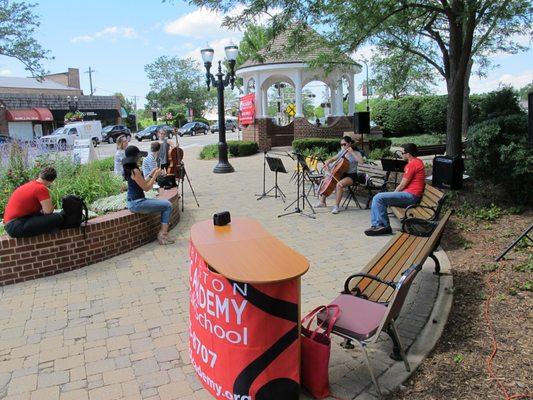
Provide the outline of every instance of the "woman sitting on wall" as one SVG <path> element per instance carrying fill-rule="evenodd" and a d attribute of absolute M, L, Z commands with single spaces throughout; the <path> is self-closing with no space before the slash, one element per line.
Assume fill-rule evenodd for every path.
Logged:
<path fill-rule="evenodd" d="M 142 156 L 147 156 L 147 152 L 142 152 L 135 146 L 128 146 L 125 151 L 125 157 L 123 160 L 123 174 L 128 184 L 127 197 L 127 207 L 131 212 L 145 214 L 161 212 L 161 227 L 157 237 L 159 244 L 164 245 L 175 243 L 168 236 L 168 226 L 172 209 L 172 205 L 168 200 L 158 199 L 146 199 L 144 193 L 152 189 L 155 182 L 161 171 L 161 168 L 154 168 L 148 176 L 146 180 L 139 168 L 138 163 Z"/>

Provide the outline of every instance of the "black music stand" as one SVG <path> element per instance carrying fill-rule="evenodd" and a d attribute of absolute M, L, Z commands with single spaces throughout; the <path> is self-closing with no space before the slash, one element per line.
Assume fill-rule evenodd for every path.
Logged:
<path fill-rule="evenodd" d="M 297 196 L 295 200 L 284 209 L 285 211 L 289 208 L 294 204 L 296 204 L 294 211 L 278 215 L 278 218 L 281 217 L 294 214 L 300 214 L 315 219 L 315 215 L 305 213 L 303 210 L 305 209 L 305 203 L 307 202 L 313 214 L 316 214 L 314 209 L 308 199 L 305 190 L 305 174 L 309 173 L 310 169 L 305 161 L 305 157 L 299 153 L 293 153 L 296 157 L 297 161 L 300 166 L 298 169 L 297 184 Z M 302 203 L 302 207 L 300 209 L 300 199 Z"/>
<path fill-rule="evenodd" d="M 265 160 L 269 167 L 272 172 L 275 172 L 275 183 L 273 187 L 267 191 L 263 189 L 263 193 L 259 196 L 257 200 L 260 200 L 266 197 L 271 197 L 278 198 L 278 191 L 283 202 L 285 202 L 286 196 L 278 185 L 278 172 L 287 173 L 287 172 L 281 159 L 273 157 L 267 156 L 265 152 Z M 274 195 L 268 194 L 274 189 Z"/>
<path fill-rule="evenodd" d="M 404 172 L 404 169 L 408 162 L 402 159 L 381 158 L 381 162 L 383 170 L 387 172 L 385 179 L 386 183 L 389 181 L 390 174 L 393 172 L 395 173 L 395 177 L 394 181 L 395 187 L 397 186 L 398 182 L 397 183 L 398 173 Z"/>
<path fill-rule="evenodd" d="M 182 203 L 181 210 L 183 213 L 184 209 L 184 182 L 185 178 L 186 178 L 196 203 L 199 208 L 200 206 L 188 175 L 185 166 L 184 162 L 182 161 L 178 167 L 178 172 L 176 177 L 178 181 L 178 184 L 181 184 L 181 197 Z"/>

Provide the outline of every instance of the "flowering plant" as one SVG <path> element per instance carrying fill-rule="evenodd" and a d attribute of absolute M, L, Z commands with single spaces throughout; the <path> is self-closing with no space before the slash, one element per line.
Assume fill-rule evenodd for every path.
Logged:
<path fill-rule="evenodd" d="M 68 112 L 65 116 L 64 118 L 65 122 L 72 122 L 83 121 L 84 115 L 84 113 L 80 111 L 77 111 L 73 112 Z"/>

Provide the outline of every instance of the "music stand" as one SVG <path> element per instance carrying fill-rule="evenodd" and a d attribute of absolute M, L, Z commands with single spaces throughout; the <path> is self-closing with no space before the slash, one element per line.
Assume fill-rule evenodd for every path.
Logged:
<path fill-rule="evenodd" d="M 314 215 L 305 213 L 302 209 L 305 209 L 305 203 L 307 202 L 313 214 L 315 214 L 314 209 L 310 203 L 305 192 L 305 174 L 309 172 L 310 170 L 307 164 L 303 155 L 299 153 L 293 153 L 296 157 L 297 161 L 300 166 L 298 169 L 297 184 L 297 196 L 295 200 L 284 209 L 285 211 L 289 208 L 294 204 L 296 204 L 294 211 L 278 215 L 278 218 L 281 217 L 294 214 L 299 214 L 304 215 L 310 218 L 316 218 Z M 302 202 L 302 208 L 300 208 L 300 198 Z M 300 181 L 302 190 L 300 191 Z"/>
<path fill-rule="evenodd" d="M 381 162 L 383 170 L 387 172 L 385 180 L 387 183 L 392 172 L 395 172 L 395 177 L 394 182 L 396 188 L 397 182 L 398 174 L 403 172 L 406 165 L 407 165 L 407 161 L 401 159 L 381 158 Z"/>
<path fill-rule="evenodd" d="M 257 200 L 260 200 L 266 197 L 271 197 L 278 198 L 278 191 L 283 202 L 285 202 L 286 196 L 278 185 L 278 172 L 287 173 L 287 172 L 281 159 L 273 157 L 267 156 L 265 153 L 265 159 L 271 171 L 275 173 L 275 182 L 274 186 L 267 191 L 262 193 Z M 274 195 L 268 194 L 274 189 Z"/>
<path fill-rule="evenodd" d="M 185 166 L 184 162 L 182 161 L 178 167 L 178 172 L 176 177 L 179 183 L 181 183 L 181 195 L 182 205 L 181 210 L 183 213 L 184 209 L 184 182 L 185 178 L 186 178 L 194 198 L 198 207 L 200 207 L 195 193 L 188 175 Z"/>

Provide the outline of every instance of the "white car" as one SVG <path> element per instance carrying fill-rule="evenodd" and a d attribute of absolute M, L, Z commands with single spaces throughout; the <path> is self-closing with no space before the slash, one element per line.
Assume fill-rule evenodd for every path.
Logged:
<path fill-rule="evenodd" d="M 44 136 L 41 139 L 42 143 L 48 146 L 55 147 L 61 150 L 64 150 L 73 146 L 75 140 L 84 139 L 91 139 L 94 147 L 96 147 L 102 140 L 101 133 L 102 129 L 100 121 L 84 121 L 80 122 L 76 122 L 67 124 L 63 127 L 59 128 L 52 132 L 52 134 Z"/>

